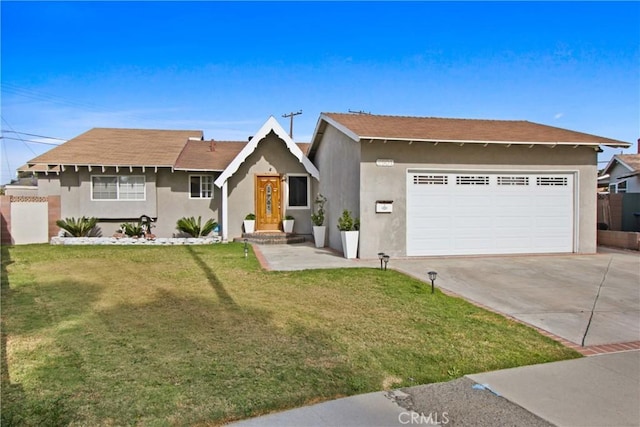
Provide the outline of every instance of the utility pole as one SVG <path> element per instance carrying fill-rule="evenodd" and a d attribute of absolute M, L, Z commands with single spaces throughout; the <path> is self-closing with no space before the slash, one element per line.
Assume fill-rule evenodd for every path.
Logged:
<path fill-rule="evenodd" d="M 302 114 L 302 110 L 297 111 L 299 112 L 292 112 L 288 114 L 283 114 L 282 117 L 285 118 L 290 118 L 290 130 L 289 134 L 292 139 L 293 139 L 293 120 L 294 116 Z"/>

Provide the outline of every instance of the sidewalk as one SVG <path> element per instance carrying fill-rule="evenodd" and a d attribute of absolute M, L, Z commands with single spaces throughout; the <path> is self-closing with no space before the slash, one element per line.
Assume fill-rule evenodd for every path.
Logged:
<path fill-rule="evenodd" d="M 468 376 L 475 382 L 490 385 L 491 389 L 504 397 L 556 425 L 563 426 L 640 426 L 640 350 L 585 357 L 578 359 L 516 368 Z"/>
<path fill-rule="evenodd" d="M 451 425 L 462 426 L 493 425 L 544 426 L 640 426 L 640 351 L 626 351 L 545 364 L 529 366 L 472 375 L 449 382 L 414 387 L 389 393 L 379 392 L 345 398 L 237 422 L 231 425 L 241 427 L 296 426 L 320 427 L 325 426 L 366 426 Z"/>

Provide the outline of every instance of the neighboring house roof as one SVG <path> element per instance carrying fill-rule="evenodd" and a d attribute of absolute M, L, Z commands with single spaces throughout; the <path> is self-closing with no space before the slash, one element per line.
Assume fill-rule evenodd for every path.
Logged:
<path fill-rule="evenodd" d="M 619 164 L 626 168 L 629 172 L 629 174 L 622 176 L 617 178 L 625 178 L 636 175 L 640 174 L 640 154 L 620 154 L 618 155 L 614 155 L 602 172 L 602 176 L 610 173 L 612 168 L 617 164 Z"/>
<path fill-rule="evenodd" d="M 305 155 L 301 149 L 290 137 L 272 115 L 259 130 L 243 148 L 216 180 L 214 185 L 221 187 L 240 167 L 243 162 L 254 152 L 258 145 L 269 133 L 274 132 L 285 144 L 289 150 L 305 168 L 310 175 L 319 180 L 319 172 L 317 169 Z"/>
<path fill-rule="evenodd" d="M 460 119 L 448 118 L 414 117 L 361 114 L 321 113 L 312 142 L 312 151 L 323 133 L 327 123 L 337 128 L 354 140 L 392 140 L 438 142 L 520 144 L 569 145 L 601 145 L 621 147 L 627 147 L 631 145 L 625 142 L 588 134 L 535 123 L 527 121 Z"/>
<path fill-rule="evenodd" d="M 113 166 L 162 166 L 169 167 L 173 166 L 188 140 L 192 138 L 199 140 L 203 138 L 203 132 L 195 130 L 157 130 L 106 128 L 94 128 L 29 161 L 28 165 L 40 164 L 51 165 L 78 165 Z"/>

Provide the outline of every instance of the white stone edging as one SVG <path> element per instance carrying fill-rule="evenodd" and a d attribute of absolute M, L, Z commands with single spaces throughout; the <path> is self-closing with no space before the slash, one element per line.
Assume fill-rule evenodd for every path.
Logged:
<path fill-rule="evenodd" d="M 123 238 L 107 237 L 61 237 L 57 236 L 51 238 L 50 245 L 203 245 L 221 243 L 221 236 L 194 238 L 159 238 L 151 239 L 124 237 Z"/>

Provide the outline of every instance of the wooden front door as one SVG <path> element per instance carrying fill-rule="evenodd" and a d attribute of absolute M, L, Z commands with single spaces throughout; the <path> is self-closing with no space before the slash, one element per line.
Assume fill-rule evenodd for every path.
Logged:
<path fill-rule="evenodd" d="M 281 183 L 279 175 L 260 175 L 256 177 L 256 231 L 271 231 L 280 229 L 281 215 Z"/>

